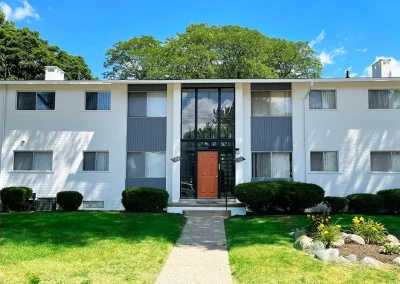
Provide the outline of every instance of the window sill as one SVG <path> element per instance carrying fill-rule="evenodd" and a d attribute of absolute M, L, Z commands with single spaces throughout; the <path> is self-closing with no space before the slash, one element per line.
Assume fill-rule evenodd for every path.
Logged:
<path fill-rule="evenodd" d="M 79 171 L 76 173 L 80 174 L 93 173 L 113 173 L 110 171 Z"/>
<path fill-rule="evenodd" d="M 17 174 L 39 174 L 37 173 L 44 174 L 54 174 L 54 171 L 46 171 L 24 170 L 11 170 L 13 171 L 9 171 L 8 173 Z"/>
<path fill-rule="evenodd" d="M 82 112 L 114 112 L 111 110 L 82 110 Z"/>
<path fill-rule="evenodd" d="M 340 111 L 340 109 L 306 109 L 309 111 Z"/>
<path fill-rule="evenodd" d="M 386 172 L 371 171 L 367 172 L 370 174 L 400 174 L 400 172 L 392 172 L 394 171 Z"/>
<path fill-rule="evenodd" d="M 13 112 L 58 112 L 58 110 L 13 110 Z"/>
<path fill-rule="evenodd" d="M 152 179 L 164 179 L 167 177 L 127 177 L 125 178 L 132 179 L 147 179 L 145 178 Z"/>
<path fill-rule="evenodd" d="M 366 111 L 400 111 L 400 109 L 366 109 Z"/>
<path fill-rule="evenodd" d="M 342 172 L 325 171 L 324 171 L 312 171 L 308 172 L 308 174 L 342 174 Z"/>

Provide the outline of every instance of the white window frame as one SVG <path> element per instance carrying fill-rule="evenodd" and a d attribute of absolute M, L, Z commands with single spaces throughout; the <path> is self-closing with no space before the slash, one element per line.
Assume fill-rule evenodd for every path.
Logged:
<path fill-rule="evenodd" d="M 19 112 L 26 112 L 39 111 L 52 112 L 56 111 L 56 91 L 54 90 L 41 90 L 37 91 L 29 90 L 17 90 L 15 96 L 15 110 Z M 36 93 L 35 109 L 29 110 L 18 109 L 18 99 L 19 93 Z M 54 109 L 47 110 L 39 109 L 36 108 L 37 100 L 38 93 L 43 93 L 54 93 Z"/>
<path fill-rule="evenodd" d="M 394 171 L 393 168 L 393 153 L 400 153 L 400 149 L 399 151 L 370 151 L 370 171 L 373 173 L 400 173 L 400 169 L 399 171 Z M 372 153 L 390 153 L 390 160 L 391 170 L 389 171 L 373 171 L 372 168 Z"/>
<path fill-rule="evenodd" d="M 251 90 L 250 96 L 251 110 L 251 117 L 292 117 L 293 115 L 293 102 L 292 91 L 290 90 Z M 254 116 L 253 113 L 253 98 L 252 94 L 254 93 L 258 93 L 259 92 L 267 92 L 270 94 L 269 98 L 271 98 L 271 99 L 269 103 L 269 107 L 270 107 L 269 111 L 271 114 L 272 102 L 272 98 L 271 93 L 274 92 L 289 92 L 290 94 L 291 104 L 290 115 L 272 115 Z"/>
<path fill-rule="evenodd" d="M 317 150 L 312 150 L 314 151 L 310 151 L 309 156 L 310 162 L 309 164 L 311 173 L 340 173 L 340 167 L 339 169 L 340 164 L 339 157 L 339 151 L 327 150 L 321 150 L 323 151 Z M 324 168 L 325 162 L 325 156 L 327 152 L 331 153 L 332 152 L 336 153 L 337 167 L 337 171 L 326 171 L 325 168 L 321 171 L 313 171 L 311 165 L 311 153 L 323 153 L 323 158 L 322 163 Z"/>
<path fill-rule="evenodd" d="M 13 153 L 13 171 L 18 172 L 52 172 L 53 170 L 53 151 L 51 150 L 14 150 Z M 32 153 L 32 169 L 30 170 L 16 170 L 15 167 L 15 153 Z M 50 153 L 51 155 L 51 169 L 49 170 L 38 170 L 34 169 L 35 162 L 35 153 Z"/>
<path fill-rule="evenodd" d="M 308 94 L 308 110 L 312 110 L 310 111 L 317 110 L 322 110 L 326 111 L 333 110 L 338 110 L 338 106 L 337 91 L 336 89 L 312 89 Z M 335 94 L 335 108 L 323 108 L 323 106 L 321 103 L 321 108 L 310 108 L 310 102 L 311 104 L 310 97 L 311 91 L 319 91 L 321 95 L 321 101 L 322 99 L 322 92 L 327 91 L 334 92 Z"/>
<path fill-rule="evenodd" d="M 126 178 L 166 178 L 166 163 L 167 161 L 166 156 L 166 152 L 160 151 L 128 151 L 126 157 L 126 163 L 127 165 L 128 158 L 128 154 L 132 153 L 135 154 L 143 154 L 145 163 L 144 164 L 144 173 L 145 173 L 143 177 L 137 177 L 127 176 L 127 171 L 126 174 Z M 158 177 L 152 176 L 148 176 L 147 163 L 147 154 L 164 154 L 165 160 L 165 164 L 164 162 L 165 168 L 165 175 L 163 176 Z"/>
<path fill-rule="evenodd" d="M 82 152 L 82 172 L 87 173 L 105 173 L 110 172 L 110 155 L 109 151 L 105 150 L 86 150 Z M 103 170 L 96 170 L 97 166 L 97 154 L 99 153 L 108 153 L 108 163 L 107 167 L 109 169 L 105 171 Z M 95 152 L 95 170 L 84 170 L 84 163 L 85 153 L 93 153 L 91 152 Z"/>
<path fill-rule="evenodd" d="M 110 90 L 85 90 L 84 93 L 84 111 L 91 112 L 110 112 L 112 109 L 112 91 Z M 110 109 L 106 110 L 100 110 L 98 109 L 94 110 L 90 110 L 86 109 L 87 105 L 86 106 L 87 98 L 87 93 L 102 93 L 100 92 L 109 93 L 110 101 Z M 99 102 L 99 97 L 98 95 L 97 106 L 98 108 Z"/>
<path fill-rule="evenodd" d="M 389 108 L 370 108 L 369 93 L 371 91 L 385 91 L 389 92 L 392 91 L 392 92 L 396 91 L 400 91 L 400 89 L 398 88 L 386 89 L 380 88 L 382 89 L 368 89 L 367 100 L 367 108 L 368 110 L 377 111 L 388 111 L 386 110 L 395 111 L 400 111 L 400 108 L 395 108 L 391 107 L 390 102 L 390 97 L 389 100 Z M 371 151 L 374 152 L 378 152 L 376 151 Z M 389 152 L 391 151 L 386 151 Z M 395 150 L 394 152 L 396 152 Z"/>
<path fill-rule="evenodd" d="M 275 180 L 289 179 L 293 179 L 293 156 L 291 151 L 253 151 L 251 152 L 252 156 L 251 154 L 252 161 L 251 159 L 252 169 L 252 178 L 258 179 L 262 179 L 264 177 L 257 177 L 253 176 L 253 170 L 254 172 L 253 165 L 253 154 L 270 154 L 270 166 L 271 164 L 270 175 L 271 177 L 265 179 L 271 180 Z M 276 178 L 272 177 L 272 156 L 274 153 L 289 154 L 289 162 L 290 160 L 289 169 L 289 178 Z"/>

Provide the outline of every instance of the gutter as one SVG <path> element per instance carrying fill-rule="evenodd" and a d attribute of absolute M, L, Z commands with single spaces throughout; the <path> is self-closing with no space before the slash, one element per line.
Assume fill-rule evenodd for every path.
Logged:
<path fill-rule="evenodd" d="M 308 88 L 304 97 L 304 151 L 305 155 L 304 164 L 304 182 L 307 183 L 307 174 L 308 148 L 308 133 L 307 114 L 307 103 L 310 91 L 312 90 L 314 83 L 314 81 L 311 81 L 310 84 L 309 88 Z"/>

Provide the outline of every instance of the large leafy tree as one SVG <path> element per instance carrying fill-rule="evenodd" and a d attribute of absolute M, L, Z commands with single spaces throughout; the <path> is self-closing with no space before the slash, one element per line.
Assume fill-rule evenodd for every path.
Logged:
<path fill-rule="evenodd" d="M 44 67 L 55 65 L 65 71 L 66 79 L 73 80 L 88 80 L 93 79 L 90 69 L 81 56 L 73 56 L 62 50 L 56 46 L 50 46 L 46 40 L 41 39 L 39 33 L 31 30 L 25 27 L 20 29 L 16 27 L 14 23 L 5 19 L 4 13 L 0 9 L 0 80 L 40 80 L 44 79 Z"/>
<path fill-rule="evenodd" d="M 102 75 L 109 79 L 192 79 L 215 78 L 319 78 L 322 72 L 322 65 L 316 53 L 306 41 L 294 42 L 282 39 L 269 38 L 258 31 L 232 25 L 226 26 L 217 26 L 205 24 L 194 24 L 187 26 L 185 33 L 178 33 L 174 38 L 168 38 L 162 42 L 150 36 L 134 37 L 126 41 L 119 41 L 106 51 L 106 59 L 103 66 L 108 70 Z"/>

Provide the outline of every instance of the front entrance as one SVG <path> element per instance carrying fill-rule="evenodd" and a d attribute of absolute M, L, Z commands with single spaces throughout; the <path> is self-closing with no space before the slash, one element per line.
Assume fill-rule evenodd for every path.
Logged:
<path fill-rule="evenodd" d="M 198 151 L 198 165 L 197 178 L 198 182 L 197 189 L 198 187 L 197 194 L 197 198 L 218 198 L 218 151 Z"/>

